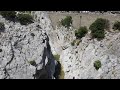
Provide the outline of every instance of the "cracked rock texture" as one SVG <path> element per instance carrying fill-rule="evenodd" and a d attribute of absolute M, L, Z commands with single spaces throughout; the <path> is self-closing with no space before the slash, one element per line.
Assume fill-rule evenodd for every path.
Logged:
<path fill-rule="evenodd" d="M 62 64 L 64 69 L 65 74 L 65 78 L 70 79 L 72 79 L 74 77 L 76 79 L 119 79 L 120 77 L 120 54 L 119 56 L 120 50 L 119 46 L 120 42 L 120 33 L 108 33 L 105 39 L 101 41 L 93 40 L 89 40 L 90 38 L 86 36 L 87 37 L 84 37 L 78 46 L 76 45 L 72 47 L 70 47 L 63 51 L 60 58 Z M 100 69 L 97 71 L 93 65 L 96 60 L 97 60 L 101 61 L 102 65 Z"/>
<path fill-rule="evenodd" d="M 19 22 L 16 23 L 5 20 L 0 14 L 0 21 L 5 23 L 5 32 L 1 32 L 0 37 L 0 50 L 1 48 L 0 57 L 0 79 L 49 79 L 53 78 L 53 75 L 55 71 L 55 64 L 49 43 L 49 39 L 46 33 L 46 29 L 48 31 L 50 30 L 49 23 L 46 23 L 50 21 L 48 20 L 46 15 L 45 12 L 32 12 L 32 14 L 35 20 L 34 23 L 30 24 L 26 26 L 22 25 L 21 26 Z M 34 64 L 30 63 L 33 62 L 34 62 Z"/>
<path fill-rule="evenodd" d="M 52 52 L 55 54 L 59 54 L 60 56 L 60 61 L 63 67 L 64 72 L 65 74 L 64 78 L 67 79 L 107 79 L 120 79 L 120 32 L 111 30 L 110 31 L 106 31 L 106 34 L 104 39 L 100 41 L 98 41 L 95 39 L 91 39 L 90 35 L 90 31 L 85 37 L 82 38 L 80 43 L 79 45 L 71 46 L 71 43 L 75 38 L 74 32 L 75 30 L 72 26 L 69 30 L 63 27 L 55 26 L 56 24 L 53 26 L 55 27 L 54 31 L 51 31 L 50 34 L 49 39 L 50 37 L 50 41 Z M 110 23 L 111 25 L 120 18 L 120 17 L 118 14 L 117 16 L 108 14 L 103 15 L 89 14 L 84 15 L 82 14 L 78 14 L 79 16 L 82 15 L 82 17 L 85 17 L 81 20 L 83 21 L 85 26 L 89 27 L 89 25 L 97 18 L 101 18 L 99 17 L 105 18 L 110 20 Z M 101 68 L 98 70 L 96 70 L 94 66 L 94 62 L 98 60 L 101 61 Z M 58 14 L 54 13 L 53 16 L 54 14 L 53 18 L 50 19 L 53 21 L 51 22 L 55 22 L 52 19 L 56 19 L 55 16 L 57 17 Z M 63 13 L 60 17 L 58 18 L 63 17 Z M 65 16 L 69 14 L 64 13 Z M 51 13 L 50 16 L 52 17 Z M 74 15 L 73 12 L 72 15 Z M 71 15 L 70 13 L 69 15 Z M 82 22 L 82 26 L 83 24 Z M 89 17 L 91 18 L 88 18 Z M 88 19 L 90 20 L 87 20 Z"/>
<path fill-rule="evenodd" d="M 90 35 L 90 31 L 85 37 L 82 38 L 80 43 L 79 45 L 71 46 L 71 42 L 76 39 L 75 35 L 74 34 L 75 28 L 78 28 L 80 19 L 77 18 L 82 15 L 82 26 L 86 26 L 89 27 L 89 26 L 96 18 L 100 18 L 100 17 L 109 19 L 111 26 L 117 19 L 118 21 L 120 17 L 119 15 L 101 14 L 102 15 L 96 14 L 87 14 L 79 13 L 74 15 L 74 13 L 70 14 L 63 13 L 62 16 L 59 15 L 53 12 L 52 14 L 46 12 L 42 12 L 36 11 L 31 13 L 33 15 L 34 19 L 34 23 L 30 24 L 26 26 L 22 25 L 21 26 L 19 22 L 11 22 L 7 20 L 5 20 L 0 14 L 0 22 L 4 22 L 5 26 L 5 32 L 1 32 L 0 35 L 0 79 L 53 79 L 54 77 L 55 69 L 55 65 L 58 63 L 53 59 L 53 54 L 59 54 L 60 56 L 60 62 L 63 68 L 63 70 L 65 74 L 64 78 L 67 79 L 119 79 L 120 77 L 120 32 L 118 31 L 106 31 L 105 39 L 98 41 L 95 39 L 91 39 Z M 65 28 L 61 26 L 57 26 L 58 19 L 59 19 L 65 15 L 72 15 L 74 18 L 74 25 L 68 29 Z M 97 60 L 101 61 L 102 67 L 98 70 L 96 70 L 93 64 Z"/>

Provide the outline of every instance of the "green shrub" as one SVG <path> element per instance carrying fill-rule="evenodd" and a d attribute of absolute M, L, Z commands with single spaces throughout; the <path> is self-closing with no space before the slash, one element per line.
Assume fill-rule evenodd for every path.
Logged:
<path fill-rule="evenodd" d="M 0 32 L 4 32 L 5 28 L 5 27 L 4 23 L 0 22 Z"/>
<path fill-rule="evenodd" d="M 71 43 L 72 46 L 74 46 L 76 42 L 76 40 L 73 40 Z"/>
<path fill-rule="evenodd" d="M 105 29 L 109 29 L 109 21 L 106 19 L 99 18 L 95 20 L 96 21 L 92 23 L 89 28 L 91 31 L 92 38 L 103 39 L 105 36 Z"/>
<path fill-rule="evenodd" d="M 90 25 L 89 29 L 93 31 L 96 31 L 96 29 L 101 30 L 108 29 L 109 27 L 109 20 L 100 18 L 99 18 L 94 21 L 96 22 L 94 22 Z"/>
<path fill-rule="evenodd" d="M 29 62 L 32 66 L 36 66 L 36 62 L 34 60 Z"/>
<path fill-rule="evenodd" d="M 97 38 L 99 40 L 103 39 L 105 36 L 105 32 L 103 31 L 98 31 L 91 33 L 92 37 L 93 38 Z"/>
<path fill-rule="evenodd" d="M 97 71 L 100 67 L 101 69 L 101 62 L 98 60 L 94 62 L 94 66 Z"/>
<path fill-rule="evenodd" d="M 54 59 L 57 61 L 59 61 L 60 57 L 60 55 L 56 54 L 55 56 L 54 54 Z"/>
<path fill-rule="evenodd" d="M 118 21 L 116 21 L 113 26 L 114 31 L 115 30 L 119 30 L 120 32 L 120 22 Z"/>
<path fill-rule="evenodd" d="M 85 27 L 80 27 L 76 32 L 75 30 L 75 35 L 77 38 L 81 38 L 85 36 L 88 32 L 87 27 L 83 26 Z"/>
<path fill-rule="evenodd" d="M 0 11 L 0 14 L 5 18 L 8 20 L 14 20 L 16 17 L 16 12 L 14 11 Z"/>
<path fill-rule="evenodd" d="M 29 14 L 18 14 L 17 19 L 18 17 L 18 21 L 22 24 L 20 25 L 27 25 L 31 23 L 33 23 L 33 17 Z"/>
<path fill-rule="evenodd" d="M 70 16 L 66 16 L 66 18 L 62 19 L 60 23 L 62 23 L 60 24 L 68 28 L 71 26 L 72 22 L 72 17 Z"/>

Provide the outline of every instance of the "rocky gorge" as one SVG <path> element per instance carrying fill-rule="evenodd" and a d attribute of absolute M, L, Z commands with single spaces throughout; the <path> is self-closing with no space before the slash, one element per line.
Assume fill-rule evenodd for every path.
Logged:
<path fill-rule="evenodd" d="M 119 46 L 119 42 L 120 32 L 118 31 L 114 31 L 112 28 L 112 26 L 115 21 L 119 21 L 120 17 L 119 14 L 112 14 L 104 13 L 106 14 L 97 13 L 99 14 L 91 13 L 79 13 L 76 14 L 72 13 L 64 13 L 60 14 L 56 13 L 50 15 L 51 20 L 54 24 L 53 23 L 55 30 L 53 31 L 51 31 L 51 36 L 49 36 L 51 40 L 51 42 L 52 52 L 55 54 L 59 54 L 60 56 L 60 61 L 63 68 L 65 74 L 64 77 L 66 79 L 119 79 L 120 66 L 119 53 L 120 51 Z M 96 39 L 91 39 L 90 30 L 87 35 L 80 40 L 79 44 L 76 43 L 73 47 L 71 44 L 71 42 L 76 39 L 74 31 L 80 26 L 80 16 L 82 16 L 81 23 L 82 26 L 87 26 L 87 28 L 98 18 L 104 18 L 109 20 L 110 22 L 110 30 L 106 31 L 105 37 L 103 40 L 99 41 Z M 70 29 L 68 29 L 64 27 L 60 27 L 57 23 L 56 21 L 58 21 L 62 18 L 63 18 L 68 15 L 72 16 L 73 20 L 73 26 L 70 27 Z M 98 59 L 101 63 L 101 68 L 98 70 L 96 70 L 94 66 L 94 62 L 97 61 Z"/>
<path fill-rule="evenodd" d="M 31 14 L 32 15 L 34 19 L 34 23 L 32 23 L 28 25 L 22 25 L 18 22 L 14 22 L 7 20 L 0 15 L 0 22 L 3 22 L 5 25 L 5 31 L 0 33 L 0 79 L 57 79 L 57 74 L 55 73 L 58 73 L 62 71 L 62 75 L 61 73 L 62 78 L 60 79 L 119 79 L 120 77 L 120 50 L 119 46 L 120 42 L 120 32 L 118 31 L 113 31 L 111 27 L 115 21 L 119 20 L 120 18 L 119 13 L 118 15 L 104 14 L 99 14 L 78 13 L 77 14 L 71 13 L 60 13 L 54 12 L 36 11 L 32 11 Z M 85 37 L 81 38 L 81 40 L 78 40 L 79 43 L 72 46 L 71 43 L 74 40 L 76 40 L 75 33 L 74 33 L 76 29 L 78 29 L 80 25 L 89 27 L 95 19 L 100 17 L 102 18 L 106 18 L 110 20 L 110 30 L 105 32 L 105 37 L 103 40 L 99 41 L 95 39 L 91 39 L 90 31 L 87 33 Z M 73 22 L 73 24 L 69 29 L 62 26 L 60 26 L 58 22 L 67 15 L 68 15 L 72 16 Z M 101 68 L 98 69 L 100 70 L 95 70 L 94 63 L 98 59 L 101 63 Z M 59 61 L 55 61 L 55 55 L 59 55 Z M 82 16 L 81 23 L 80 22 L 80 16 Z M 61 66 L 60 71 L 57 69 Z"/>

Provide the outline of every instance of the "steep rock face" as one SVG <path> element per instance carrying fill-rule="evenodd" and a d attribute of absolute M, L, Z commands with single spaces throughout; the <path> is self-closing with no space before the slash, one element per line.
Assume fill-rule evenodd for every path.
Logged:
<path fill-rule="evenodd" d="M 62 64 L 64 68 L 65 76 L 65 78 L 70 78 L 70 79 L 74 78 L 79 79 L 119 79 L 120 77 L 120 59 L 119 61 L 120 55 L 119 56 L 120 51 L 119 47 L 120 37 L 120 33 L 108 33 L 106 37 L 103 41 L 92 40 L 88 37 L 87 36 L 82 39 L 82 41 L 79 46 L 74 46 L 67 49 L 62 52 L 60 59 Z M 102 66 L 101 67 L 99 70 L 96 70 L 94 66 L 94 62 L 98 60 L 101 61 Z"/>
<path fill-rule="evenodd" d="M 70 42 L 71 42 L 75 39 L 74 32 L 76 30 L 71 28 L 69 29 L 62 27 L 56 27 L 56 29 L 55 30 L 51 30 L 49 33 L 50 43 L 52 51 L 54 54 L 61 54 L 61 52 L 69 47 L 71 47 Z"/>
<path fill-rule="evenodd" d="M 50 29 L 48 23 L 46 23 L 48 19 L 47 18 L 44 12 L 32 12 L 32 16 L 33 15 L 35 20 L 34 23 L 31 24 L 26 26 L 20 24 L 19 22 L 15 23 L 5 20 L 1 15 L 0 17 L 0 21 L 4 22 L 5 24 L 5 32 L 2 32 L 0 35 L 0 50 L 1 48 L 0 57 L 0 78 L 3 79 L 34 79 L 32 78 L 39 79 L 48 79 L 53 78 L 53 75 L 55 71 L 55 62 L 52 55 L 51 48 L 49 44 L 49 39 L 46 33 L 46 30 Z"/>
<path fill-rule="evenodd" d="M 50 32 L 49 33 L 51 49 L 54 54 L 59 54 L 60 56 L 60 61 L 63 68 L 65 74 L 64 78 L 67 79 L 74 79 L 72 78 L 79 79 L 119 79 L 120 77 L 120 54 L 119 56 L 120 50 L 119 46 L 120 44 L 120 32 L 116 31 L 106 31 L 105 39 L 98 41 L 95 39 L 91 39 L 90 35 L 90 31 L 85 37 L 82 38 L 80 43 L 79 45 L 71 46 L 71 42 L 75 39 L 74 31 L 76 30 L 71 27 L 69 30 L 63 27 L 58 27 L 56 26 L 54 30 Z M 111 24 L 111 26 L 118 17 L 119 19 L 119 16 L 106 15 L 106 17 L 103 17 L 109 19 Z M 94 66 L 94 62 L 97 61 L 98 59 L 101 63 L 102 64 L 100 69 L 98 70 L 96 70 Z M 90 22 L 86 25 L 89 27 L 89 26 L 92 22 L 88 21 Z M 91 18 L 91 21 L 93 21 L 97 18 L 97 15 L 94 19 L 94 20 Z M 91 17 L 96 15 L 92 15 L 91 13 Z M 85 15 L 84 18 L 86 18 Z"/>

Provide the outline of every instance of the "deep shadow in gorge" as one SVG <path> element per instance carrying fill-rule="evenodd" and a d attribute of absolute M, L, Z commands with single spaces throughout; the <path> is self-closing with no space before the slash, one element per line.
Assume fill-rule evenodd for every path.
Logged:
<path fill-rule="evenodd" d="M 34 79 L 53 79 L 54 76 L 55 79 L 59 79 L 61 72 L 61 65 L 59 61 L 58 60 L 56 65 L 55 62 L 57 60 L 55 60 L 53 55 L 51 51 L 51 47 L 49 43 L 49 39 L 48 35 L 46 39 L 47 43 L 46 41 L 47 47 L 48 48 L 44 48 L 43 59 L 42 57 L 43 60 L 42 61 L 44 64 L 42 69 L 38 70 L 36 68 L 36 73 L 33 75 Z M 45 59 L 48 58 L 48 62 L 45 66 Z"/>
<path fill-rule="evenodd" d="M 61 70 L 61 65 L 59 61 L 57 61 L 57 65 L 55 67 L 55 71 L 54 76 L 57 80 L 58 79 L 60 78 Z"/>

